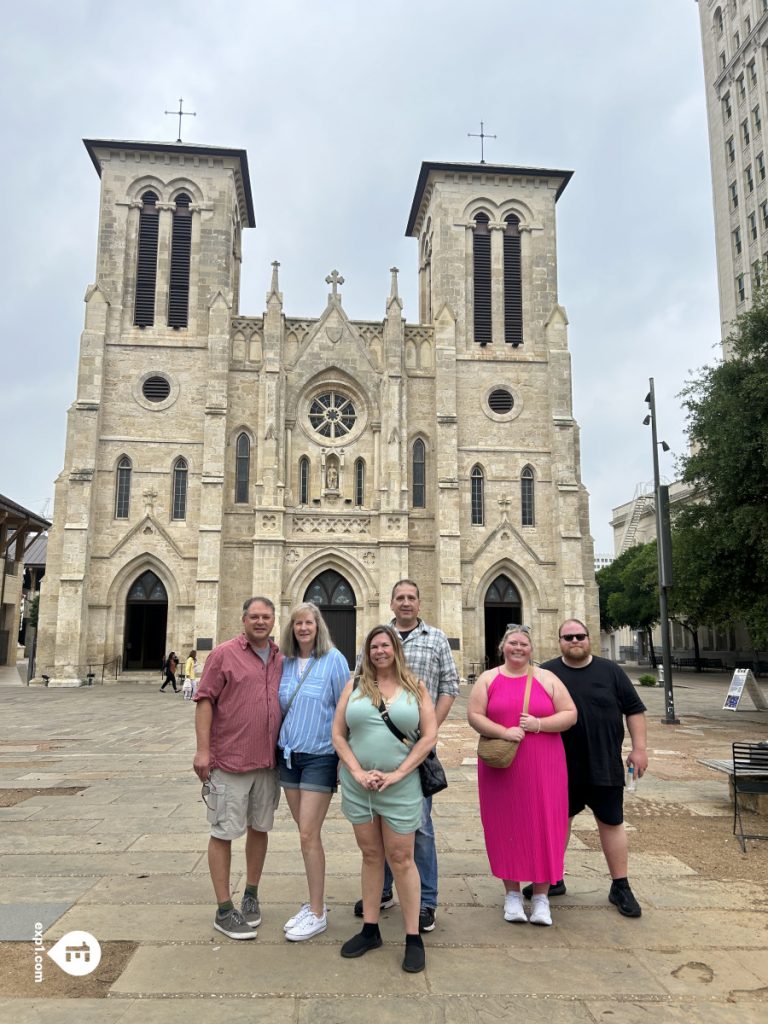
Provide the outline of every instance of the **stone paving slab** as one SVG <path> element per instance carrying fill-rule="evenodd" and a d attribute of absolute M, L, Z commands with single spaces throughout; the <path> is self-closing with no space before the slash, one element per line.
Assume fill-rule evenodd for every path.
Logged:
<path fill-rule="evenodd" d="M 34 854 L 68 854 L 112 852 L 124 852 L 133 847 L 137 838 L 135 834 L 116 833 L 110 830 L 101 830 L 71 835 L 53 834 L 23 835 L 9 835 L 4 829 L 0 834 L 0 855 L 29 853 Z"/>
<path fill-rule="evenodd" d="M 6 903 L 0 904 L 0 941 L 31 941 L 35 938 L 36 924 L 40 924 L 45 931 L 70 908 L 74 901 L 64 902 L 40 902 L 37 896 L 38 902 L 20 903 Z"/>
<path fill-rule="evenodd" d="M 726 997 L 734 990 L 754 993 L 765 985 L 753 970 L 753 963 L 749 960 L 750 954 L 729 948 L 725 956 L 715 947 L 706 948 L 687 946 L 683 951 L 669 952 L 656 952 L 639 948 L 634 951 L 634 958 L 652 973 L 672 996 L 678 997 L 683 996 L 712 998 Z"/>
<path fill-rule="evenodd" d="M 590 1002 L 586 1004 L 591 1021 L 618 1024 L 649 1024 L 654 1021 L 663 1024 L 765 1024 L 766 1009 L 745 1003 L 715 1005 L 698 1000 L 693 1007 L 689 1000 L 679 1005 L 639 1002 L 622 1002 L 619 1021 L 615 1003 Z"/>
<path fill-rule="evenodd" d="M 473 948 L 434 950 L 428 964 L 429 981 L 433 991 L 443 994 L 507 996 L 511 994 L 529 995 L 533 990 L 539 995 L 580 997 L 602 995 L 641 997 L 665 994 L 665 990 L 651 971 L 631 953 L 601 949 L 599 957 L 600 969 L 596 971 L 594 954 L 588 951 L 544 945 L 545 939 L 538 934 L 551 935 L 550 930 L 525 926 L 528 933 L 528 943 L 526 949 L 494 948 L 492 955 L 489 950 Z"/>
<path fill-rule="evenodd" d="M 2 880 L 2 899 L 7 902 L 28 903 L 37 901 L 48 902 L 65 901 L 71 904 L 83 898 L 96 882 L 96 877 L 82 877 L 48 875 L 44 876 L 5 876 Z"/>
<path fill-rule="evenodd" d="M 0 875 L 33 875 L 53 873 L 60 874 L 89 875 L 126 874 L 149 872 L 164 872 L 167 867 L 168 856 L 162 853 L 143 853 L 139 854 L 121 853 L 105 854 L 61 854 L 4 855 L 0 856 Z M 179 871 L 192 871 L 200 859 L 197 854 L 186 853 L 174 858 L 174 866 Z"/>
<path fill-rule="evenodd" d="M 338 945 L 324 945 L 313 942 L 273 945 L 252 941 L 235 943 L 222 937 L 223 944 L 202 949 L 198 946 L 177 946 L 164 957 L 163 949 L 146 944 L 139 948 L 110 991 L 119 995 L 169 995 L 202 993 L 227 995 L 291 995 L 299 988 L 305 995 L 388 994 L 424 993 L 428 991 L 426 974 L 408 975 L 401 970 L 403 951 L 401 938 L 389 943 L 385 933 L 385 945 L 359 960 L 344 960 L 339 956 Z"/>

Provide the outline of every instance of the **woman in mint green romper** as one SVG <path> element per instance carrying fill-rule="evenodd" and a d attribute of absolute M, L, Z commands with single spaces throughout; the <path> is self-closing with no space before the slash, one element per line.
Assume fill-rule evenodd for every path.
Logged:
<path fill-rule="evenodd" d="M 389 626 L 376 626 L 365 639 L 361 675 L 346 685 L 338 704 L 333 727 L 333 742 L 341 762 L 340 777 L 343 813 L 352 824 L 363 858 L 361 874 L 363 901 L 363 931 L 343 944 L 340 955 L 349 958 L 358 957 L 382 944 L 378 925 L 385 856 L 392 869 L 406 929 L 406 946 L 402 969 L 414 973 L 424 969 L 425 954 L 418 926 L 420 903 L 420 880 L 413 858 L 414 834 L 422 819 L 423 798 L 418 767 L 436 743 L 437 727 L 433 704 L 422 682 L 414 677 L 406 665 L 401 640 Z M 378 708 L 383 704 L 392 722 L 411 742 L 403 742 L 390 730 Z"/>

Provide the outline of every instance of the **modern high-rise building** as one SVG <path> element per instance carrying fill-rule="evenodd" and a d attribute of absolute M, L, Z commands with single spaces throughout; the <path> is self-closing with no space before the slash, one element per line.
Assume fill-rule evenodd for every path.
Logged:
<path fill-rule="evenodd" d="M 768 249 L 768 127 L 764 123 L 768 110 L 768 0 L 698 0 L 701 28 L 711 156 L 717 263 L 722 334 L 727 355 L 727 339 L 732 321 L 749 307 L 755 289 L 766 280 Z"/>

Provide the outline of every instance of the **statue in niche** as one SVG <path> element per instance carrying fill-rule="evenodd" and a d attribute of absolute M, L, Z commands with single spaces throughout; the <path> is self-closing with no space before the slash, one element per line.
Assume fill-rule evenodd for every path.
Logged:
<path fill-rule="evenodd" d="M 329 462 L 326 471 L 326 488 L 334 491 L 338 489 L 339 478 L 338 469 L 335 462 Z"/>

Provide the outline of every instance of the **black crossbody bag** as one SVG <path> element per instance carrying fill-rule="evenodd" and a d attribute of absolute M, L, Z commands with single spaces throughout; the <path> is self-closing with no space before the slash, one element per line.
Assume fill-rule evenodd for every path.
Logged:
<path fill-rule="evenodd" d="M 435 749 L 432 749 L 418 767 L 423 795 L 427 798 L 446 789 L 448 785 L 446 774 L 444 768 L 437 755 Z M 395 737 L 403 743 L 408 744 L 408 737 L 392 722 L 383 700 L 378 707 L 378 711 L 387 726 Z"/>

